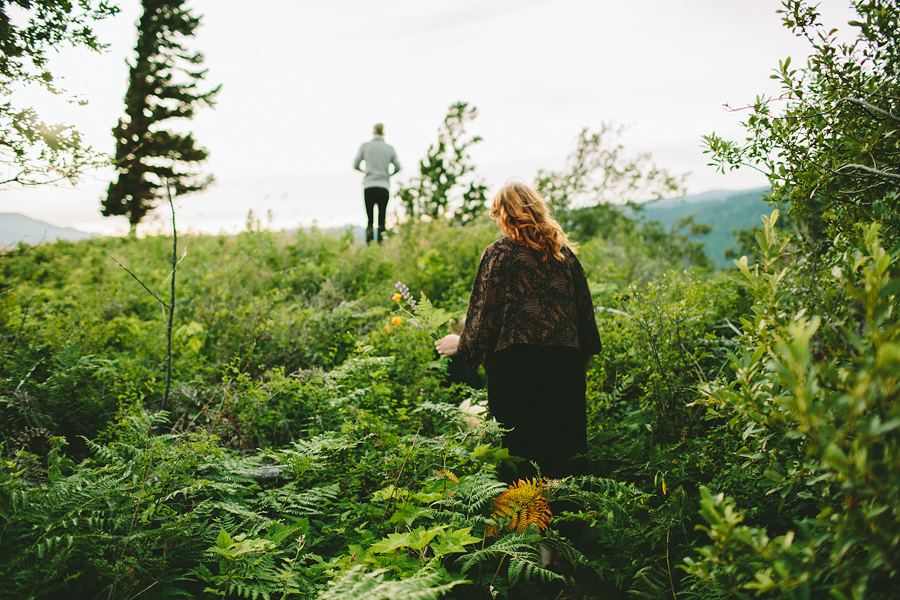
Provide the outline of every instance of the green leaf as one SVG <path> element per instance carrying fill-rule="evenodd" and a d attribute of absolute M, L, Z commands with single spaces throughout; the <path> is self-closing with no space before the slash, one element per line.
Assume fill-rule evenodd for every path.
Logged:
<path fill-rule="evenodd" d="M 393 552 L 400 548 L 409 547 L 411 540 L 411 533 L 393 533 L 375 543 L 370 547 L 369 551 L 374 554 L 384 554 Z"/>
<path fill-rule="evenodd" d="M 470 535 L 471 527 L 467 527 L 459 530 L 441 532 L 436 541 L 431 546 L 437 558 L 448 554 L 460 552 L 466 552 L 465 546 L 481 542 L 482 539 Z"/>
<path fill-rule="evenodd" d="M 222 549 L 226 549 L 230 547 L 233 542 L 233 540 L 229 534 L 225 530 L 221 530 L 217 537 L 216 542 L 216 546 Z"/>

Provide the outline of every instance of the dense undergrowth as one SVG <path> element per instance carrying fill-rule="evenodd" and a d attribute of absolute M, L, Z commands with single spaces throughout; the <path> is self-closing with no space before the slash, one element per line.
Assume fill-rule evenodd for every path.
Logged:
<path fill-rule="evenodd" d="M 514 494 L 496 479 L 496 466 L 514 458 L 497 445 L 497 425 L 487 420 L 472 429 L 456 407 L 464 398 L 484 404 L 484 392 L 449 384 L 427 334 L 406 322 L 391 325 L 393 284 L 400 279 L 450 312 L 462 313 L 480 250 L 498 235 L 492 224 L 464 228 L 432 223 L 405 229 L 379 247 L 312 231 L 289 235 L 254 229 L 233 237 L 187 236 L 179 269 L 171 398 L 162 406 L 165 330 L 158 303 L 110 257 L 127 266 L 152 289 L 165 286 L 171 237 L 107 239 L 19 248 L 2 259 L 2 429 L 5 461 L 0 502 L 2 587 L 20 597 L 282 597 L 420 597 L 483 598 L 487 594 L 515 597 L 717 597 L 783 574 L 773 543 L 802 565 L 803 550 L 765 536 L 787 533 L 801 518 L 818 520 L 800 546 L 847 540 L 847 522 L 821 540 L 821 499 L 847 504 L 874 476 L 853 471 L 861 434 L 846 431 L 850 424 L 880 438 L 896 431 L 896 407 L 885 399 L 896 392 L 896 324 L 888 303 L 896 289 L 896 262 L 878 246 L 877 230 L 867 231 L 822 298 L 849 323 L 854 311 L 867 315 L 862 330 L 846 331 L 832 318 L 827 352 L 805 342 L 820 325 L 790 272 L 775 270 L 788 238 L 772 226 L 765 230 L 762 265 L 714 275 L 677 268 L 648 245 L 589 240 L 579 251 L 594 295 L 604 348 L 588 370 L 589 473 L 563 481 L 530 481 Z M 862 395 L 844 419 L 800 411 L 790 387 L 812 372 L 829 384 L 804 383 L 808 410 L 841 386 Z M 896 516 L 893 475 L 863 500 L 855 541 L 871 541 L 878 520 Z M 853 545 L 841 560 L 866 560 L 874 551 L 888 570 L 896 545 L 888 537 L 872 550 Z M 887 440 L 877 442 L 878 462 L 891 473 L 895 455 Z M 541 567 L 539 545 L 558 550 L 549 570 Z M 836 570 L 816 564 L 820 585 L 833 585 Z M 816 585 L 815 578 L 797 578 L 788 588 Z M 839 336 L 853 335 L 853 346 L 840 346 Z M 738 517 L 732 501 L 751 510 Z"/>
<path fill-rule="evenodd" d="M 483 393 L 447 383 L 445 363 L 438 361 L 427 334 L 405 323 L 388 330 L 394 281 L 401 280 L 453 313 L 463 313 L 480 251 L 498 235 L 492 224 L 461 228 L 432 223 L 404 229 L 382 246 L 369 247 L 314 231 L 291 235 L 251 229 L 235 237 L 183 236 L 173 343 L 174 390 L 166 407 L 161 404 L 165 331 L 159 305 L 116 261 L 126 266 L 153 289 L 165 286 L 171 237 L 109 239 L 21 248 L 3 257 L 3 437 L 6 458 L 2 535 L 4 583 L 27 597 L 51 597 L 63 590 L 75 597 L 165 594 L 321 592 L 324 582 L 389 569 L 391 581 L 436 572 L 440 577 L 402 585 L 434 587 L 466 578 L 471 583 L 453 588 L 457 597 L 476 597 L 487 588 L 502 591 L 518 581 L 565 586 L 561 574 L 540 568 L 535 542 L 559 548 L 563 569 L 578 569 L 578 586 L 610 580 L 623 591 L 644 580 L 633 577 L 645 567 L 660 568 L 663 508 L 691 520 L 680 483 L 712 467 L 671 460 L 673 443 L 696 446 L 707 431 L 685 406 L 697 377 L 714 378 L 732 334 L 721 317 L 747 301 L 725 277 L 703 277 L 670 269 L 673 265 L 636 242 L 630 250 L 595 239 L 580 250 L 598 306 L 607 349 L 590 370 L 590 415 L 596 465 L 588 479 L 541 484 L 534 493 L 572 511 L 553 516 L 572 523 L 580 541 L 560 539 L 555 527 L 485 539 L 485 527 L 504 526 L 493 502 L 504 489 L 493 472 L 509 453 L 496 446 L 496 425 L 488 422 L 472 430 L 455 407 L 466 398 L 484 403 Z M 654 482 L 658 472 L 667 478 L 667 495 Z M 696 535 L 689 531 L 681 544 L 685 552 Z"/>
<path fill-rule="evenodd" d="M 368 246 L 312 230 L 290 235 L 252 227 L 237 236 L 181 236 L 172 342 L 172 391 L 166 398 L 167 327 L 164 309 L 119 263 L 159 294 L 169 285 L 173 239 L 162 235 L 19 247 L 0 256 L 0 596 L 22 598 L 401 598 L 892 599 L 900 585 L 900 346 L 900 221 L 897 217 L 900 95 L 896 2 L 856 0 L 858 38 L 843 45 L 803 0 L 784 0 L 783 21 L 814 48 L 805 68 L 781 63 L 782 105 L 761 97 L 750 109 L 744 146 L 708 136 L 710 158 L 724 169 L 749 164 L 768 172 L 774 199 L 790 213 L 766 216 L 735 269 L 712 274 L 698 245 L 654 225 L 640 226 L 608 203 L 567 209 L 569 187 L 589 193 L 580 161 L 571 175 L 550 173 L 538 181 L 578 241 L 604 347 L 587 369 L 589 446 L 585 474 L 561 480 L 525 479 L 508 486 L 496 478 L 499 464 L 515 465 L 490 418 L 466 422 L 459 404 L 485 405 L 485 392 L 451 383 L 426 331 L 414 328 L 391 300 L 398 280 L 451 314 L 463 314 L 481 250 L 499 234 L 470 204 L 463 220 L 406 221 L 383 245 Z M 430 186 L 423 184 L 404 197 L 420 201 Z M 543 568 L 541 552 L 554 549 L 554 561 Z"/>

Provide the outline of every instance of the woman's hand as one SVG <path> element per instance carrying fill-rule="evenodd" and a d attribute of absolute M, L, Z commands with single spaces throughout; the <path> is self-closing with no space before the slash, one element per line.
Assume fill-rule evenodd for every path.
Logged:
<path fill-rule="evenodd" d="M 452 357 L 458 353 L 459 335 L 453 334 L 449 334 L 435 342 L 435 348 L 440 355 L 446 357 Z"/>

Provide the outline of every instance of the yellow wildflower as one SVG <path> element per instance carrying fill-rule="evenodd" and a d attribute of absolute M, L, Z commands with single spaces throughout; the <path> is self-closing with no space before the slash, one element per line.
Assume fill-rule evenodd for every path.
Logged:
<path fill-rule="evenodd" d="M 390 324 L 386 324 L 386 330 L 389 335 L 390 333 Z"/>
<path fill-rule="evenodd" d="M 391 323 L 395 325 L 400 325 L 402 321 L 402 317 L 398 316 L 395 316 L 395 317 L 391 319 Z"/>
<path fill-rule="evenodd" d="M 398 302 L 403 298 L 402 294 L 398 293 L 395 293 L 392 297 L 392 301 Z"/>

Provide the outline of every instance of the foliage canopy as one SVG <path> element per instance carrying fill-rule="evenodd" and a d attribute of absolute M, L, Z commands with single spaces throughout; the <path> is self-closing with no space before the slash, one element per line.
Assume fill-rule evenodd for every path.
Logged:
<path fill-rule="evenodd" d="M 91 26 L 94 21 L 114 15 L 118 10 L 114 3 L 104 0 L 85 0 L 77 3 L 52 0 L 12 0 L 0 4 L 0 168 L 0 186 L 45 184 L 61 180 L 74 181 L 85 169 L 103 161 L 93 150 L 83 145 L 80 133 L 70 125 L 45 123 L 33 108 L 17 106 L 13 98 L 16 91 L 34 84 L 53 94 L 63 94 L 48 67 L 48 51 L 63 46 L 83 47 L 99 52 L 105 47 L 96 37 Z"/>

